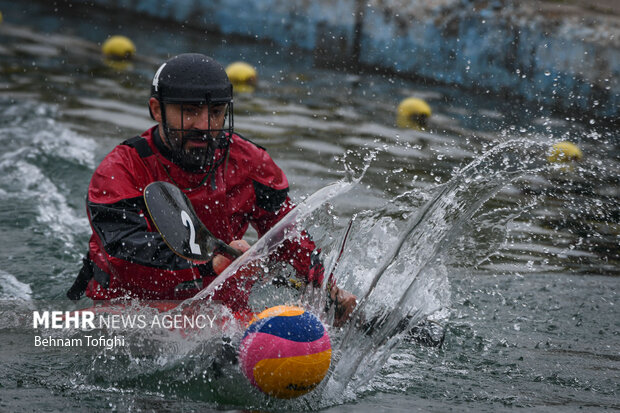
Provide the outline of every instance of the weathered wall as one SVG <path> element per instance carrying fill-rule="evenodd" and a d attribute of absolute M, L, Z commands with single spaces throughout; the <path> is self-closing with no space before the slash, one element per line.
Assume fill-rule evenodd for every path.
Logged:
<path fill-rule="evenodd" d="M 363 67 L 376 67 L 397 72 L 406 76 L 421 77 L 443 83 L 452 83 L 468 88 L 512 95 L 567 111 L 617 122 L 620 116 L 620 19 L 611 5 L 611 13 L 601 13 L 589 9 L 536 1 L 426 0 L 76 0 L 89 4 L 93 2 L 111 8 L 122 8 L 211 30 L 269 40 L 281 45 L 298 47 L 312 51 L 320 62 L 348 67 L 351 71 Z"/>

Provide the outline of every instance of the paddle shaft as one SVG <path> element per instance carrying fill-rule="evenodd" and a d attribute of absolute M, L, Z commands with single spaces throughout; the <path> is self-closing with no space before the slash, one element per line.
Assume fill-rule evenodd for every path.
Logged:
<path fill-rule="evenodd" d="M 243 254 L 242 252 L 228 245 L 224 242 L 220 240 L 220 245 L 219 243 L 217 252 L 218 251 L 235 259 L 239 257 Z"/>

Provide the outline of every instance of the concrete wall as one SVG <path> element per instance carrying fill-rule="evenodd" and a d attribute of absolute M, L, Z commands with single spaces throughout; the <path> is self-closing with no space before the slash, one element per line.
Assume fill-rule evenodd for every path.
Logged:
<path fill-rule="evenodd" d="M 465 88 L 522 97 L 526 100 L 558 108 L 562 111 L 618 122 L 620 116 L 620 19 L 613 8 L 604 14 L 588 8 L 563 5 L 556 2 L 521 1 L 443 0 L 137 0 L 76 0 L 89 4 L 96 3 L 109 8 L 122 8 L 218 32 L 271 40 L 280 45 L 302 48 L 313 52 L 318 63 L 341 66 L 353 71 L 363 68 L 378 68 L 396 72 L 404 76 L 423 78 L 441 83 L 456 84 Z"/>

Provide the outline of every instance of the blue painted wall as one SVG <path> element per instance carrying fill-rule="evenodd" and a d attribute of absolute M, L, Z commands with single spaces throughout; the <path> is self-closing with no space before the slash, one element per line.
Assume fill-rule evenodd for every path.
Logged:
<path fill-rule="evenodd" d="M 523 2 L 466 0 L 280 0 L 77 0 L 89 4 L 94 2 L 110 8 L 125 9 L 210 30 L 273 41 L 282 46 L 291 46 L 313 51 L 322 62 L 340 65 L 377 67 L 401 73 L 474 89 L 519 96 L 529 101 L 584 115 L 618 121 L 620 117 L 620 21 L 617 16 L 592 15 L 587 18 L 568 13 L 542 15 Z M 356 25 L 362 29 L 356 37 Z"/>

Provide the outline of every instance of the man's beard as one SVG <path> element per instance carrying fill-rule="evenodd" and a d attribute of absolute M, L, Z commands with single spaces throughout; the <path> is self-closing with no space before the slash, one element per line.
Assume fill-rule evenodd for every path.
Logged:
<path fill-rule="evenodd" d="M 189 172 L 205 172 L 211 163 L 212 163 L 216 145 L 215 139 L 209 135 L 199 131 L 179 132 L 181 131 L 168 131 L 169 141 L 172 148 L 173 157 L 173 161 L 183 169 Z M 207 142 L 207 146 L 186 148 L 184 144 L 190 141 Z"/>

